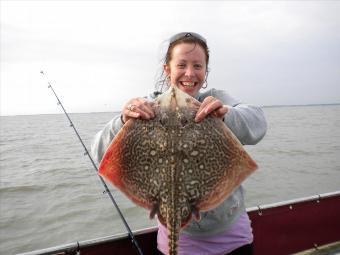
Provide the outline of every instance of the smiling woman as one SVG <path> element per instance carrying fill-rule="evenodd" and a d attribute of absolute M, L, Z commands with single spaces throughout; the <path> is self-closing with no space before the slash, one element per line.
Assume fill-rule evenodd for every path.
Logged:
<path fill-rule="evenodd" d="M 165 76 L 162 85 L 184 93 L 190 102 L 193 96 L 197 101 L 197 111 L 192 117 L 191 122 L 202 122 L 210 115 L 219 119 L 222 125 L 228 126 L 242 144 L 255 144 L 261 140 L 266 131 L 266 122 L 263 112 L 260 107 L 242 104 L 228 95 L 225 91 L 213 89 L 202 92 L 204 82 L 206 82 L 208 71 L 209 53 L 206 41 L 202 36 L 191 32 L 185 32 L 174 35 L 170 40 L 163 67 Z M 196 209 L 196 218 L 201 218 L 200 222 L 193 220 L 184 227 L 179 235 L 178 248 L 174 247 L 168 248 L 168 243 L 174 243 L 172 237 L 168 235 L 168 228 L 159 222 L 158 239 L 158 249 L 165 254 L 176 254 L 176 250 L 181 254 L 238 254 L 233 252 L 239 251 L 243 254 L 252 254 L 252 243 L 253 237 L 249 219 L 245 209 L 242 185 L 238 187 L 215 208 L 199 214 Z M 147 98 L 140 97 L 131 99 L 124 105 L 120 116 L 114 117 L 96 136 L 92 146 L 93 156 L 99 163 L 114 137 L 119 138 L 120 131 L 125 123 L 128 127 L 132 119 L 141 119 L 148 121 L 155 118 L 158 111 L 158 95 L 163 93 L 158 91 L 153 93 Z M 172 152 L 162 145 L 162 150 L 169 154 Z M 210 156 L 207 160 L 213 164 L 217 163 Z M 154 214 L 160 211 L 155 204 Z M 169 90 L 162 95 L 170 94 L 174 90 Z M 173 144 L 172 140 L 167 140 L 165 144 Z M 177 129 L 173 131 L 180 134 L 181 130 Z M 176 102 L 177 98 L 174 93 L 172 96 Z M 202 171 L 200 166 L 194 170 Z M 179 111 L 178 107 L 174 107 L 175 111 Z M 176 112 L 177 116 L 181 116 L 180 112 Z M 190 139 L 193 144 L 195 139 Z M 195 204 L 190 205 L 195 209 Z M 105 157 L 103 161 L 107 162 Z"/>
<path fill-rule="evenodd" d="M 205 42 L 192 36 L 192 33 L 187 33 L 182 37 L 178 38 L 177 40 L 171 41 L 166 57 L 164 68 L 165 73 L 169 83 L 172 83 L 191 96 L 195 96 L 202 87 L 208 73 L 208 63 L 209 57 L 208 48 Z"/>

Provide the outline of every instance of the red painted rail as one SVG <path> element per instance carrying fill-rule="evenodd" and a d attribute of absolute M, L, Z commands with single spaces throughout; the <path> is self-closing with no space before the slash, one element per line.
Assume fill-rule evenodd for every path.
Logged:
<path fill-rule="evenodd" d="M 263 208 L 260 207 L 255 210 L 248 211 L 252 224 L 254 236 L 254 246 L 255 254 L 272 254 L 281 255 L 290 254 L 309 249 L 337 241 L 340 241 L 340 194 L 332 193 L 322 195 L 302 200 L 289 201 L 282 204 L 276 204 L 267 206 Z"/>

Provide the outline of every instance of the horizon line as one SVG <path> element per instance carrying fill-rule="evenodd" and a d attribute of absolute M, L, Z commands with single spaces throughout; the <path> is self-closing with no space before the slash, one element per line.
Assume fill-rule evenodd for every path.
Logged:
<path fill-rule="evenodd" d="M 326 105 L 324 106 L 331 105 L 340 105 L 340 102 L 336 102 L 338 103 L 320 103 L 300 104 L 290 104 L 284 105 L 286 104 L 268 105 L 261 105 L 259 106 L 263 108 L 280 107 L 288 107 L 307 106 L 321 106 Z M 17 114 L 4 114 L 6 115 L 0 114 L 0 117 L 5 117 L 24 116 L 44 115 L 54 115 L 65 114 L 65 113 L 61 111 L 60 113 L 37 113 Z M 83 114 L 102 113 L 118 113 L 122 111 L 118 110 L 120 111 L 116 111 L 112 110 L 114 111 L 104 111 L 84 112 L 66 112 L 69 114 Z"/>

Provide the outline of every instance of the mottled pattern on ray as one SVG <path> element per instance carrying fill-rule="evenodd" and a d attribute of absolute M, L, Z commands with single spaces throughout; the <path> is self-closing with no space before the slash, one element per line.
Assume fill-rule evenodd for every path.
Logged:
<path fill-rule="evenodd" d="M 162 224 L 166 226 L 169 232 L 169 254 L 177 254 L 177 244 L 180 228 L 185 226 L 190 220 L 193 214 L 197 216 L 199 210 L 208 210 L 217 206 L 252 172 L 257 168 L 256 164 L 247 153 L 237 139 L 221 120 L 210 116 L 198 123 L 193 122 L 199 104 L 196 100 L 175 87 L 171 88 L 156 100 L 155 109 L 156 117 L 152 120 L 129 120 L 115 137 L 102 159 L 99 169 L 99 174 L 107 179 L 137 204 L 150 210 L 152 215 L 156 214 Z"/>

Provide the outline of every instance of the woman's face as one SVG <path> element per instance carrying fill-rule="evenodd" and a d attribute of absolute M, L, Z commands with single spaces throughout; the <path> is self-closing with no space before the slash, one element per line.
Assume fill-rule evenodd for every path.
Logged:
<path fill-rule="evenodd" d="M 176 85 L 180 89 L 190 95 L 194 97 L 198 92 L 204 83 L 206 71 L 206 58 L 204 50 L 200 45 L 191 43 L 181 43 L 174 47 L 171 55 L 171 59 L 168 65 L 166 63 L 164 66 L 164 70 L 166 74 L 170 77 L 171 84 Z"/>

